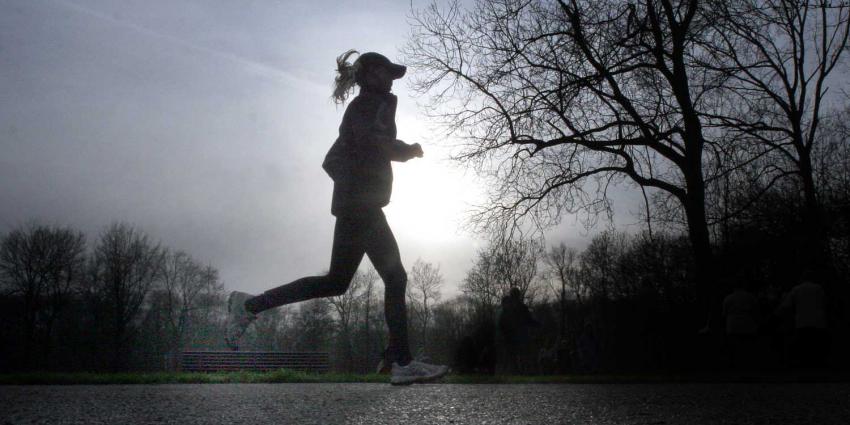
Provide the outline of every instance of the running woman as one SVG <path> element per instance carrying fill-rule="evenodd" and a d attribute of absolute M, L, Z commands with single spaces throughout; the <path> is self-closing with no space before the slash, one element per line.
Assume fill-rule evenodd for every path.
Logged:
<path fill-rule="evenodd" d="M 407 67 L 392 62 L 381 54 L 370 52 L 359 55 L 352 64 L 347 60 L 358 51 L 350 50 L 337 58 L 337 71 L 332 99 L 338 104 L 344 104 L 355 87 L 359 85 L 359 93 L 346 108 L 339 130 L 339 136 L 326 156 L 323 167 L 334 182 L 331 212 L 336 218 L 329 273 L 324 276 L 305 277 L 267 291 L 257 296 L 235 291 L 228 298 L 228 321 L 226 342 L 233 350 L 238 349 L 238 340 L 260 312 L 284 305 L 316 298 L 338 296 L 345 293 L 364 255 L 368 255 L 385 284 L 385 318 L 389 331 L 389 341 L 384 360 L 391 363 L 391 384 L 399 385 L 436 380 L 448 372 L 448 367 L 420 362 L 412 359 L 407 336 L 407 317 L 405 295 L 407 275 L 400 258 L 399 248 L 381 208 L 389 204 L 392 186 L 392 161 L 403 162 L 424 156 L 420 144 L 408 144 L 396 138 L 395 117 L 397 98 L 391 91 L 393 81 L 404 76 Z"/>

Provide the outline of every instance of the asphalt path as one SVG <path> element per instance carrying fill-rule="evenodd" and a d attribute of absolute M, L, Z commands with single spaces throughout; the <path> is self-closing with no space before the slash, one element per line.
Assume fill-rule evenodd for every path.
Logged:
<path fill-rule="evenodd" d="M 0 424 L 11 424 L 548 424 L 850 424 L 850 384 L 774 384 L 597 384 L 475 385 L 435 384 L 398 387 L 382 384 L 176 384 L 154 385 L 0 386 Z"/>

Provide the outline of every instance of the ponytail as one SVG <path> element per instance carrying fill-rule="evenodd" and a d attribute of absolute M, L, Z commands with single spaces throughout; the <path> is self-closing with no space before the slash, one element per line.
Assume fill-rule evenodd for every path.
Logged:
<path fill-rule="evenodd" d="M 336 58 L 337 68 L 337 74 L 334 80 L 334 89 L 332 95 L 334 102 L 338 104 L 343 104 L 347 99 L 350 92 L 356 84 L 356 75 L 360 64 L 355 60 L 353 64 L 346 61 L 354 54 L 360 54 L 356 50 L 351 49 Z"/>

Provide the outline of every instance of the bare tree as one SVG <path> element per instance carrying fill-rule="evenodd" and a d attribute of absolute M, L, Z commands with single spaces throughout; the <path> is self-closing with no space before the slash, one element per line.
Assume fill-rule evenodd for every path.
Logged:
<path fill-rule="evenodd" d="M 430 354 L 435 361 L 448 363 L 456 361 L 456 350 L 462 339 L 471 333 L 474 315 L 473 304 L 468 297 L 462 295 L 453 298 L 447 299 L 436 304 L 433 310 L 433 327 L 432 350 Z"/>
<path fill-rule="evenodd" d="M 628 295 L 627 285 L 634 277 L 625 275 L 620 267 L 628 249 L 628 236 L 625 232 L 605 231 L 593 238 L 589 245 L 579 257 L 580 278 L 589 295 L 607 299 L 614 299 L 623 297 Z"/>
<path fill-rule="evenodd" d="M 353 370 L 354 364 L 352 340 L 352 323 L 355 319 L 362 295 L 362 291 L 370 282 L 368 281 L 369 277 L 360 271 L 357 271 L 354 276 L 347 291 L 341 295 L 328 298 L 328 301 L 337 314 L 338 322 L 338 327 L 337 331 L 338 339 L 343 351 L 344 364 L 344 368 L 347 372 Z"/>
<path fill-rule="evenodd" d="M 265 311 L 257 317 L 258 318 L 251 330 L 247 335 L 248 339 L 246 346 L 251 346 L 259 350 L 287 350 L 291 349 L 291 324 L 294 309 L 290 306 L 283 306 Z"/>
<path fill-rule="evenodd" d="M 548 275 L 560 286 L 555 290 L 559 303 L 560 313 L 559 322 L 559 335 L 564 338 L 566 331 L 566 307 L 568 296 L 568 287 L 571 291 L 573 296 L 579 304 L 582 302 L 582 291 L 577 278 L 576 280 L 576 266 L 578 256 L 578 252 L 575 248 L 567 247 L 563 242 L 556 246 L 552 246 L 543 259 L 548 269 Z"/>
<path fill-rule="evenodd" d="M 294 317 L 294 324 L 296 331 L 294 349 L 302 351 L 322 351 L 327 350 L 328 344 L 334 330 L 333 318 L 331 314 L 331 306 L 327 298 L 318 298 L 303 302 L 298 305 L 298 311 Z"/>
<path fill-rule="evenodd" d="M 826 217 L 826 225 L 829 231 L 829 250 L 833 264 L 832 268 L 845 277 L 850 275 L 850 104 L 846 104 L 843 109 L 826 117 L 822 125 L 819 138 L 821 139 L 816 145 L 813 155 L 819 192 L 819 201 Z"/>
<path fill-rule="evenodd" d="M 180 351 L 184 349 L 187 333 L 195 311 L 202 308 L 209 307 L 201 302 L 207 297 L 223 290 L 223 286 L 219 279 L 217 270 L 211 266 L 203 266 L 183 251 L 165 253 L 161 266 L 161 289 L 163 293 L 163 304 L 165 316 L 172 336 L 172 350 Z"/>
<path fill-rule="evenodd" d="M 713 259 L 705 208 L 706 187 L 703 166 L 708 134 L 704 131 L 701 111 L 715 109 L 715 97 L 726 75 L 694 66 L 708 25 L 698 0 L 586 1 L 499 0 L 478 3 L 467 12 L 456 2 L 444 10 L 435 5 L 413 14 L 414 30 L 405 52 L 413 68 L 422 69 L 414 88 L 431 94 L 432 112 L 465 140 L 456 158 L 489 177 L 493 185 L 489 202 L 472 219 L 483 228 L 504 230 L 528 219 L 540 226 L 556 224 L 564 212 L 585 211 L 593 214 L 608 209 L 608 185 L 625 180 L 661 195 L 662 206 L 676 206 L 688 232 L 698 270 L 702 298 L 707 305 Z"/>
<path fill-rule="evenodd" d="M 850 199 L 850 101 L 843 108 L 830 114 L 823 119 L 819 139 L 814 148 L 813 158 L 815 165 L 817 186 L 820 192 L 819 197 L 829 203 L 834 204 L 841 203 L 841 200 Z"/>
<path fill-rule="evenodd" d="M 434 304 L 439 301 L 441 296 L 440 289 L 444 281 L 439 265 L 436 265 L 417 259 L 410 270 L 407 289 L 408 293 L 408 300 L 415 306 L 414 311 L 418 312 L 420 332 L 421 337 L 420 342 L 423 353 L 428 345 L 428 329 L 431 322 Z"/>
<path fill-rule="evenodd" d="M 487 315 L 493 314 L 500 303 L 503 296 L 507 295 L 511 288 L 519 289 L 524 298 L 533 298 L 535 290 L 534 284 L 537 278 L 537 269 L 542 250 L 538 241 L 527 239 L 518 240 L 511 239 L 491 243 L 487 248 L 479 251 L 478 256 L 473 266 L 468 272 L 460 288 L 476 305 L 482 314 Z"/>
<path fill-rule="evenodd" d="M 489 317 L 494 315 L 496 309 L 505 290 L 504 282 L 497 273 L 495 254 L 494 256 L 490 248 L 480 250 L 472 267 L 467 273 L 461 284 L 461 290 L 475 307 L 478 313 Z"/>
<path fill-rule="evenodd" d="M 811 245 L 809 250 L 817 255 L 813 261 L 826 257 L 826 236 L 818 194 L 813 155 L 820 140 L 819 131 L 828 91 L 837 85 L 847 88 L 846 75 L 831 77 L 846 54 L 850 32 L 850 3 L 822 0 L 738 0 L 734 1 L 710 1 L 706 6 L 716 18 L 712 21 L 716 32 L 704 49 L 710 53 L 702 67 L 727 73 L 730 77 L 726 84 L 729 101 L 745 106 L 751 113 L 712 117 L 731 130 L 742 134 L 765 147 L 773 154 L 768 165 L 770 179 L 763 189 L 768 190 L 776 180 L 792 175 L 799 181 L 806 213 L 805 221 L 810 227 Z"/>
<path fill-rule="evenodd" d="M 91 274 L 93 286 L 91 290 L 105 313 L 113 357 L 112 362 L 113 369 L 121 369 L 124 365 L 125 357 L 134 333 L 133 325 L 139 314 L 147 295 L 160 277 L 165 252 L 159 245 L 151 243 L 146 235 L 126 223 L 117 223 L 111 225 L 101 236 L 94 250 Z"/>
<path fill-rule="evenodd" d="M 365 283 L 362 295 L 363 301 L 363 329 L 365 338 L 364 345 L 364 357 L 366 365 L 363 369 L 365 370 L 371 366 L 370 362 L 373 360 L 373 354 L 375 351 L 374 344 L 372 340 L 372 322 L 375 315 L 375 311 L 373 311 L 373 305 L 381 305 L 382 303 L 376 299 L 375 288 L 375 283 L 381 278 L 374 268 L 370 267 L 363 274 L 363 279 Z"/>
<path fill-rule="evenodd" d="M 38 339 L 43 339 L 43 355 L 49 355 L 53 328 L 57 316 L 68 301 L 71 294 L 82 275 L 85 258 L 85 238 L 83 234 L 67 228 L 31 224 L 13 230 L 0 240 L 0 282 L 10 294 L 20 296 L 23 304 L 23 313 L 24 343 L 23 352 L 25 361 L 32 363 L 33 351 Z"/>

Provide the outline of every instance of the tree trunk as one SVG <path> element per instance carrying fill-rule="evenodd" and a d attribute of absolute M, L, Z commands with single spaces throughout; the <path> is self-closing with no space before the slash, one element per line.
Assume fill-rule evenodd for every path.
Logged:
<path fill-rule="evenodd" d="M 702 124 L 694 106 L 690 91 L 690 85 L 684 58 L 684 46 L 685 40 L 681 33 L 674 33 L 672 54 L 673 60 L 673 76 L 670 80 L 674 95 L 680 107 L 685 131 L 684 137 L 685 151 L 684 163 L 680 165 L 684 175 L 686 192 L 682 200 L 687 220 L 689 239 L 692 245 L 695 267 L 698 305 L 702 306 L 708 314 L 708 325 L 714 325 L 714 294 L 716 286 L 713 282 L 713 266 L 711 246 L 705 210 L 705 186 L 702 157 L 705 143 L 702 130 Z"/>
<path fill-rule="evenodd" d="M 113 349 L 112 368 L 112 372 L 118 372 L 123 369 L 124 343 L 125 329 L 121 319 L 116 316 L 112 338 Z"/>
<path fill-rule="evenodd" d="M 370 325 L 371 303 L 371 282 L 367 291 L 367 295 L 365 309 L 365 356 L 366 370 L 371 372 L 371 363 L 373 359 L 372 354 L 372 346 Z"/>
<path fill-rule="evenodd" d="M 566 337 L 566 282 L 562 277 L 561 281 L 560 302 L 560 308 L 559 335 L 562 339 Z"/>
<path fill-rule="evenodd" d="M 26 314 L 24 349 L 23 352 L 24 355 L 23 362 L 25 369 L 29 370 L 34 369 L 36 365 L 33 354 L 35 346 L 35 313 L 28 308 Z"/>
<path fill-rule="evenodd" d="M 820 206 L 817 196 L 810 153 L 804 149 L 798 149 L 799 159 L 799 170 L 803 188 L 804 202 L 804 226 L 807 231 L 806 236 L 807 245 L 805 249 L 804 257 L 808 257 L 808 263 L 820 271 L 825 271 L 829 264 L 829 254 L 826 233 Z"/>
<path fill-rule="evenodd" d="M 705 212 L 704 189 L 701 184 L 694 184 L 692 190 L 689 190 L 684 206 L 688 225 L 688 234 L 692 249 L 695 269 L 696 287 L 696 300 L 698 304 L 706 313 L 707 321 L 706 325 L 711 326 L 717 325 L 720 316 L 719 289 L 714 283 L 715 278 L 714 271 L 714 264 Z"/>

